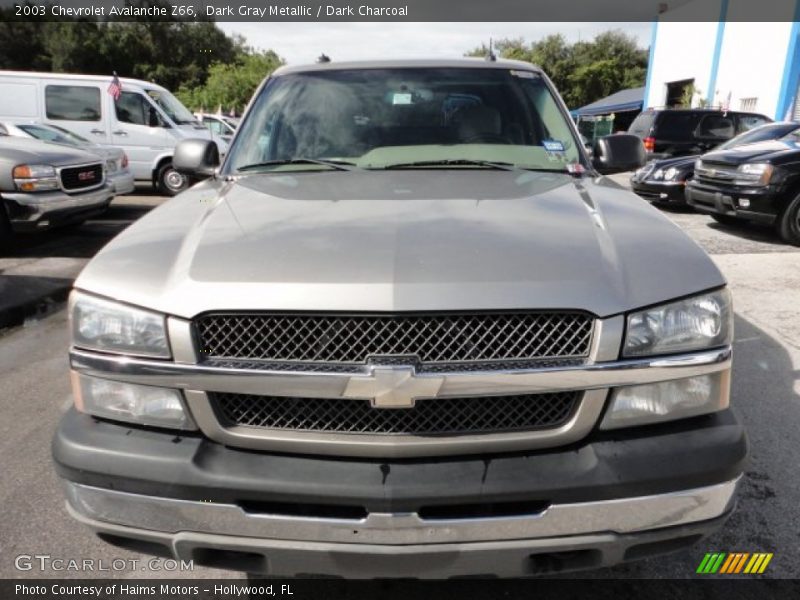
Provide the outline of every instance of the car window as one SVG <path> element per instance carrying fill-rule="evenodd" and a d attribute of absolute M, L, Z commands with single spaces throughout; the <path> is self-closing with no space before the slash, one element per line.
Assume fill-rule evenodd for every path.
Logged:
<path fill-rule="evenodd" d="M 707 138 L 728 139 L 734 136 L 735 132 L 734 120 L 732 116 L 713 115 L 705 115 L 700 122 L 697 128 L 695 135 L 700 138 Z"/>
<path fill-rule="evenodd" d="M 187 124 L 193 124 L 197 122 L 195 116 L 186 108 L 181 103 L 181 102 L 170 93 L 164 90 L 147 89 L 146 93 L 166 114 L 176 125 Z"/>
<path fill-rule="evenodd" d="M 119 122 L 148 126 L 149 124 L 149 111 L 151 106 L 141 94 L 133 92 L 122 92 L 119 98 L 115 103 L 116 116 Z"/>
<path fill-rule="evenodd" d="M 99 121 L 101 117 L 101 93 L 97 87 L 49 85 L 45 87 L 45 105 L 47 118 L 54 120 L 89 121 Z"/>
<path fill-rule="evenodd" d="M 738 119 L 739 125 L 739 132 L 747 131 L 770 122 L 766 117 L 755 115 L 739 115 Z"/>
<path fill-rule="evenodd" d="M 504 162 L 516 165 L 558 171 L 580 160 L 579 142 L 544 79 L 536 72 L 485 68 L 397 68 L 364 70 L 337 70 L 289 74 L 272 79 L 256 100 L 234 143 L 229 164 L 233 169 L 266 161 L 283 161 L 298 157 L 319 159 L 330 158 L 347 159 L 367 168 L 418 161 L 474 160 Z"/>
<path fill-rule="evenodd" d="M 215 119 L 205 118 L 204 117 L 203 122 L 210 131 L 215 134 L 219 134 L 226 133 L 225 129 L 222 123 L 221 123 Z"/>
<path fill-rule="evenodd" d="M 50 142 L 71 145 L 75 145 L 75 142 L 66 136 L 55 130 L 35 125 L 21 124 L 19 128 L 37 139 Z"/>
<path fill-rule="evenodd" d="M 654 134 L 657 139 L 675 141 L 689 141 L 695 137 L 695 132 L 702 116 L 699 112 L 666 111 L 661 113 L 657 121 Z"/>
<path fill-rule="evenodd" d="M 717 150 L 724 150 L 735 146 L 754 143 L 762 141 L 773 140 L 778 139 L 786 135 L 792 130 L 792 126 L 788 126 L 784 124 L 768 124 L 745 132 L 718 146 Z"/>
<path fill-rule="evenodd" d="M 655 113 L 649 112 L 643 112 L 636 117 L 629 127 L 628 132 L 641 138 L 649 137 L 655 117 Z"/>

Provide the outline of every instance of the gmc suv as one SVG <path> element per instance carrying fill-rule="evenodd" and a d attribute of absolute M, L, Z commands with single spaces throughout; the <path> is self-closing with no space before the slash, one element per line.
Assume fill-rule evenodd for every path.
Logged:
<path fill-rule="evenodd" d="M 62 419 L 52 447 L 71 515 L 114 545 L 257 574 L 381 577 L 518 576 L 607 565 L 686 547 L 721 526 L 731 511 L 747 455 L 746 434 L 729 406 L 733 312 L 725 280 L 706 254 L 658 211 L 598 174 L 641 166 L 645 155 L 640 139 L 626 134 L 599 139 L 590 161 L 565 106 L 542 70 L 521 61 L 462 60 L 328 63 L 278 69 L 257 91 L 221 167 L 213 142 L 186 139 L 175 152 L 175 168 L 206 180 L 148 214 L 105 247 L 80 274 L 70 301 L 72 342 L 70 357 L 75 404 Z"/>

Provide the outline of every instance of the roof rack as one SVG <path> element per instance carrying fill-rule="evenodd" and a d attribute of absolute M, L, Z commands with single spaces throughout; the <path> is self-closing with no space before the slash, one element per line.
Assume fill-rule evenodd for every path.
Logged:
<path fill-rule="evenodd" d="M 331 61 L 330 56 L 329 58 L 326 54 L 322 53 L 317 59 L 317 63 L 330 63 Z"/>

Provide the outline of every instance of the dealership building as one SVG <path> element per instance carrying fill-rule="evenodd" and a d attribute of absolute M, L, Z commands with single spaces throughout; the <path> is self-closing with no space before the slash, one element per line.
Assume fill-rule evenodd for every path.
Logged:
<path fill-rule="evenodd" d="M 677 106 L 691 97 L 691 106 L 710 106 L 757 112 L 775 119 L 800 119 L 800 102 L 798 98 L 800 73 L 800 0 L 783 2 L 778 6 L 771 6 L 770 22 L 748 22 L 757 3 L 752 0 L 694 0 L 662 13 L 653 24 L 649 63 L 643 102 L 645 107 Z M 699 21 L 708 18 L 710 12 L 719 16 L 717 20 Z"/>

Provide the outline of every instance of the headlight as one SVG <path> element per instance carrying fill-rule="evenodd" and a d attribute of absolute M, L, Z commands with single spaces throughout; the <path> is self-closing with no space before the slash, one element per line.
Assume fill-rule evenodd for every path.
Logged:
<path fill-rule="evenodd" d="M 110 173 L 116 171 L 117 169 L 117 164 L 115 160 L 114 159 L 110 159 L 106 161 L 106 171 Z"/>
<path fill-rule="evenodd" d="M 79 347 L 101 351 L 153 357 L 170 358 L 170 353 L 166 329 L 166 320 L 164 315 L 91 296 L 75 291 L 70 298 L 70 314 L 73 345 Z"/>
<path fill-rule="evenodd" d="M 60 187 L 59 181 L 54 167 L 47 165 L 19 165 L 14 168 L 12 173 L 15 185 L 18 190 L 26 192 L 45 191 L 59 189 Z"/>
<path fill-rule="evenodd" d="M 664 180 L 673 180 L 677 176 L 679 172 L 678 169 L 677 169 L 673 167 L 669 167 L 664 173 Z"/>
<path fill-rule="evenodd" d="M 634 357 L 673 353 L 705 349 L 730 344 L 732 337 L 732 310 L 730 294 L 726 287 L 719 290 L 637 312 L 628 315 L 626 335 L 623 350 L 623 356 Z"/>
<path fill-rule="evenodd" d="M 652 176 L 653 180 L 662 180 L 664 177 L 664 172 L 663 170 L 659 168 L 660 169 L 656 169 Z"/>
<path fill-rule="evenodd" d="M 181 392 L 176 389 L 127 383 L 84 375 L 73 371 L 72 376 L 73 391 L 76 407 L 79 411 L 99 417 L 160 427 L 184 429 L 197 429 L 184 406 Z"/>
<path fill-rule="evenodd" d="M 723 410 L 729 406 L 730 384 L 730 369 L 716 373 L 656 383 L 618 388 L 613 391 L 610 404 L 601 425 L 601 429 L 609 429 L 634 426 L 691 417 Z"/>
<path fill-rule="evenodd" d="M 737 174 L 733 183 L 739 185 L 764 186 L 768 184 L 773 173 L 774 169 L 772 165 L 765 163 L 751 163 L 740 165 L 737 169 Z"/>

